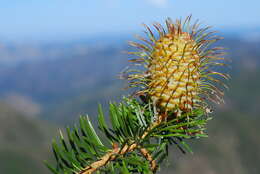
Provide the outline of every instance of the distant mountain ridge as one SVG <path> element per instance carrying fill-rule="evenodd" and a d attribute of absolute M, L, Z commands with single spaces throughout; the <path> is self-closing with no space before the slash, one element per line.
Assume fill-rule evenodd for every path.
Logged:
<path fill-rule="evenodd" d="M 28 60 L 12 66 L 4 66 L 0 64 L 0 98 L 4 99 L 15 94 L 33 99 L 31 103 L 35 102 L 41 108 L 43 117 L 57 120 L 51 114 L 60 115 L 58 107 L 68 105 L 72 100 L 85 101 L 91 98 L 96 98 L 92 95 L 94 90 L 97 94 L 103 93 L 107 99 L 103 101 L 101 95 L 101 104 L 113 98 L 113 96 L 118 96 L 124 92 L 120 89 L 124 87 L 121 80 L 118 80 L 118 74 L 126 67 L 130 55 L 121 52 L 133 49 L 126 45 L 125 37 L 119 38 L 118 37 L 113 40 L 103 40 L 99 38 L 86 41 L 82 40 L 63 43 L 51 43 L 36 46 L 30 49 L 36 48 L 41 51 L 32 51 L 37 53 L 31 55 Z M 232 59 L 232 67 L 231 74 L 235 75 L 239 73 L 246 74 L 250 72 L 254 75 L 258 70 L 260 66 L 260 58 L 259 60 L 260 51 L 259 47 L 260 41 L 256 42 L 250 42 L 236 38 L 229 37 L 215 45 L 227 47 L 228 57 Z M 21 52 L 14 46 L 6 47 L 14 56 L 22 58 L 28 56 L 25 51 Z M 106 88 L 114 89 L 110 95 L 106 94 Z M 0 58 L 1 56 L 1 49 L 5 51 L 5 47 L 0 48 Z M 90 113 L 95 113 L 93 107 Z M 78 114 L 83 112 L 81 108 L 82 112 L 74 112 Z"/>

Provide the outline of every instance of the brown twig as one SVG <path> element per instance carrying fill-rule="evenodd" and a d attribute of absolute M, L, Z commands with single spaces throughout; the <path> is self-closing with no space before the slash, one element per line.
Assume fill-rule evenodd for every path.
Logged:
<path fill-rule="evenodd" d="M 82 171 L 78 174 L 91 174 L 100 168 L 104 166 L 109 162 L 115 160 L 118 155 L 123 155 L 127 153 L 131 152 L 140 147 L 135 143 L 131 145 L 125 145 L 121 148 L 116 147 L 110 152 L 109 152 L 102 157 L 101 156 L 100 160 L 95 162 L 88 166 Z M 140 151 L 143 156 L 150 162 L 152 171 L 155 171 L 157 167 L 155 160 L 153 160 L 151 155 L 149 154 L 148 150 L 144 148 L 140 148 Z"/>
<path fill-rule="evenodd" d="M 150 162 L 151 169 L 153 173 L 154 172 L 155 173 L 157 169 L 157 166 L 156 162 L 152 157 L 148 150 L 144 148 L 141 148 L 140 150 L 141 154 Z"/>
<path fill-rule="evenodd" d="M 141 147 L 136 143 L 134 143 L 130 145 L 127 144 L 120 148 L 119 147 L 117 143 L 113 144 L 113 150 L 107 153 L 98 160 L 99 161 L 94 162 L 88 166 L 86 167 L 80 172 L 77 174 L 91 174 L 96 171 L 100 168 L 104 166 L 111 161 L 115 160 L 118 156 L 119 155 L 124 155 L 137 149 L 139 149 L 140 153 L 150 162 L 151 170 L 155 173 L 157 169 L 157 165 L 155 160 L 152 157 L 148 150 L 142 147 Z M 150 126 L 147 130 L 141 137 L 141 139 L 144 139 L 148 134 L 150 130 L 154 128 L 158 125 L 164 120 L 162 114 L 155 123 Z"/>

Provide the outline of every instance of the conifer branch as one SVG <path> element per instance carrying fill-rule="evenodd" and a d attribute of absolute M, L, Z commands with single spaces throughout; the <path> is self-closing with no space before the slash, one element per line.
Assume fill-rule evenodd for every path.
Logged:
<path fill-rule="evenodd" d="M 117 157 L 117 156 L 126 154 L 127 153 L 134 151 L 137 147 L 137 144 L 136 144 L 129 145 L 124 145 L 122 148 L 116 147 L 110 152 L 105 155 L 99 160 L 86 167 L 84 170 L 79 173 L 80 174 L 91 174 L 100 168 L 105 166 L 105 165 L 111 161 L 115 160 Z"/>
<path fill-rule="evenodd" d="M 190 25 L 191 16 L 188 16 L 184 22 L 177 20 L 174 24 L 169 17 L 166 21 L 167 33 L 161 24 L 157 23 L 153 25 L 158 33 L 158 39 L 149 27 L 145 25 L 147 31 L 148 39 L 138 38 L 147 44 L 131 42 L 131 45 L 139 49 L 141 51 L 129 53 L 139 57 L 131 60 L 134 66 L 138 66 L 137 70 L 133 69 L 127 70 L 123 76 L 127 78 L 129 82 L 129 86 L 138 89 L 133 97 L 127 97 L 119 104 L 111 103 L 109 107 L 110 126 L 106 125 L 105 117 L 101 107 L 99 107 L 98 120 L 98 126 L 101 132 L 104 136 L 104 140 L 100 138 L 90 121 L 88 116 L 82 116 L 79 120 L 79 127 L 67 128 L 67 140 L 65 140 L 61 132 L 59 142 L 53 141 L 53 152 L 57 163 L 55 167 L 47 164 L 47 167 L 55 174 L 91 174 L 95 172 L 98 174 L 104 173 L 119 174 L 117 173 L 132 174 L 138 173 L 147 174 L 155 173 L 160 165 L 168 156 L 168 147 L 173 144 L 184 153 L 191 150 L 184 140 L 195 138 L 206 137 L 205 128 L 206 123 L 211 119 L 208 115 L 210 110 L 208 102 L 211 101 L 218 103 L 223 101 L 223 88 L 227 86 L 222 82 L 222 78 L 226 80 L 229 76 L 220 72 L 215 72 L 214 66 L 224 66 L 221 49 L 219 47 L 211 48 L 211 44 L 217 41 L 216 37 L 212 36 L 213 32 L 208 32 L 209 27 L 199 29 L 199 24 Z M 112 147 L 103 144 L 103 140 Z"/>
<path fill-rule="evenodd" d="M 149 161 L 151 169 L 151 170 L 153 173 L 157 170 L 157 166 L 156 162 L 153 158 L 152 156 L 146 148 L 142 147 L 136 143 L 130 144 L 132 145 L 127 145 L 127 144 L 120 148 L 119 149 L 119 145 L 117 143 L 113 143 L 113 148 L 111 152 L 109 152 L 103 156 L 97 161 L 94 162 L 85 168 L 85 169 L 78 173 L 79 174 L 91 174 L 99 169 L 99 168 L 103 167 L 110 162 L 115 160 L 117 157 L 121 155 L 122 156 L 126 154 L 127 153 L 133 152 L 134 150 L 138 149 L 145 159 Z M 153 123 L 151 127 L 149 127 L 145 133 L 141 136 L 141 139 L 144 139 L 149 134 L 149 130 L 151 130 L 155 127 L 161 123 L 162 119 L 159 119 L 157 122 Z"/>
<path fill-rule="evenodd" d="M 138 149 L 145 159 L 149 161 L 151 167 L 151 171 L 154 173 L 156 171 L 157 167 L 156 161 L 154 160 L 152 156 L 147 149 L 137 146 L 139 145 L 135 143 L 131 145 L 124 145 L 122 148 L 116 147 L 110 152 L 106 154 L 97 161 L 88 166 L 80 172 L 77 174 L 91 174 L 96 171 L 100 168 L 103 167 L 110 162 L 115 160 L 119 155 L 123 156 L 124 155 L 127 153 L 133 152 L 134 150 Z"/>

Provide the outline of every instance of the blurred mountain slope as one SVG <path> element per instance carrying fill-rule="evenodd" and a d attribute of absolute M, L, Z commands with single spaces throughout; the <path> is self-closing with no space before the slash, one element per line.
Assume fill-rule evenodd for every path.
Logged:
<path fill-rule="evenodd" d="M 0 102 L 0 169 L 1 173 L 15 174 L 17 173 L 32 174 L 36 173 L 43 174 L 47 172 L 42 162 L 45 159 L 49 159 L 50 157 L 49 149 L 50 145 L 49 144 L 51 139 L 50 137 L 54 135 L 54 128 L 48 124 L 42 121 L 36 120 L 22 115 L 13 108 L 2 102 Z"/>

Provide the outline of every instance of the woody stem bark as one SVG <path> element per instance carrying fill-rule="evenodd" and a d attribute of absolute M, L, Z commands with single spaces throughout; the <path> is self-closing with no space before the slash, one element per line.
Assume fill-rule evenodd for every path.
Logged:
<path fill-rule="evenodd" d="M 77 174 L 91 174 L 96 171 L 100 168 L 103 167 L 110 162 L 114 160 L 120 155 L 124 155 L 127 153 L 132 152 L 137 149 L 138 149 L 145 159 L 149 161 L 151 169 L 151 171 L 155 173 L 157 169 L 157 165 L 155 160 L 152 157 L 152 156 L 147 149 L 144 148 L 139 146 L 137 143 L 134 143 L 130 145 L 127 144 L 120 148 L 117 144 L 114 144 L 112 151 L 108 152 L 97 161 L 93 162 L 93 163 L 86 167 L 80 172 Z M 148 135 L 149 131 L 158 125 L 162 122 L 162 121 L 161 117 L 157 122 L 153 123 L 141 137 L 141 139 L 143 139 Z"/>

